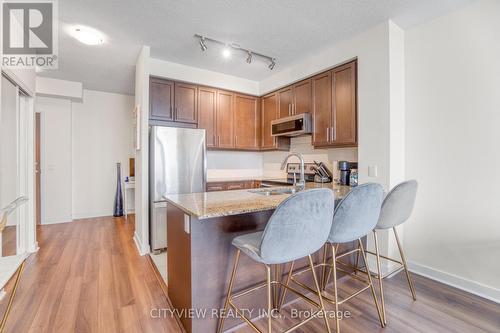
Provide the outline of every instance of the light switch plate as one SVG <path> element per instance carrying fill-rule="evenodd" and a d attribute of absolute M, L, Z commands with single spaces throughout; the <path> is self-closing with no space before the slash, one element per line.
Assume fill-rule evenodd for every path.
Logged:
<path fill-rule="evenodd" d="M 188 235 L 190 232 L 190 216 L 186 214 L 184 216 L 184 230 Z"/>
<path fill-rule="evenodd" d="M 368 176 L 371 177 L 378 177 L 378 166 L 376 165 L 371 165 L 373 166 L 369 166 L 368 171 Z"/>

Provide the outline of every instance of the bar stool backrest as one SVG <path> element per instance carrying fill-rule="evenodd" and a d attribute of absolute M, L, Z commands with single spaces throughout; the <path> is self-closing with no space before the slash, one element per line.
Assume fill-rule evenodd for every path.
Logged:
<path fill-rule="evenodd" d="M 260 255 L 266 262 L 276 264 L 289 262 L 309 255 L 320 249 L 326 242 L 331 225 L 334 209 L 334 195 L 332 190 L 328 189 L 314 189 L 306 191 L 299 192 L 291 196 L 279 205 L 269 220 L 267 225 L 263 233 L 260 249 Z"/>
<path fill-rule="evenodd" d="M 395 186 L 387 195 L 383 202 L 380 216 L 375 229 L 386 229 L 394 227 L 403 223 L 410 217 L 414 206 L 418 185 L 417 181 L 412 180 L 401 183 Z"/>
<path fill-rule="evenodd" d="M 373 183 L 368 183 L 353 188 L 351 192 L 339 203 L 335 210 L 333 221 L 328 240 L 331 243 L 344 243 L 353 241 L 365 236 L 373 230 L 378 220 L 380 212 L 383 195 L 383 189 L 381 185 Z"/>

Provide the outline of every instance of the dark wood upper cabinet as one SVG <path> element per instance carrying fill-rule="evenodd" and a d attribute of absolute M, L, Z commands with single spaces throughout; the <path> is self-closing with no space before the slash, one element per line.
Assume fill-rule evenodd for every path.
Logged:
<path fill-rule="evenodd" d="M 217 146 L 216 135 L 216 122 L 217 100 L 217 90 L 215 89 L 204 87 L 198 87 L 198 128 L 206 129 L 206 147 L 212 148 Z"/>
<path fill-rule="evenodd" d="M 233 126 L 234 122 L 234 93 L 222 90 L 218 90 L 217 95 L 217 110 L 216 119 L 217 147 L 222 148 L 234 148 L 234 130 Z"/>
<path fill-rule="evenodd" d="M 278 91 L 278 102 L 279 118 L 282 118 L 287 117 L 292 115 L 293 99 L 293 86 L 289 86 L 287 87 L 282 89 Z"/>
<path fill-rule="evenodd" d="M 294 102 L 293 100 L 292 113 L 293 115 L 305 113 L 312 111 L 312 88 L 311 79 L 307 79 L 294 84 L 293 88 Z"/>
<path fill-rule="evenodd" d="M 353 62 L 340 66 L 332 70 L 332 105 L 333 109 L 332 118 L 333 133 L 330 139 L 333 145 L 342 146 L 354 146 L 357 142 L 357 129 L 356 80 L 356 62 Z"/>
<path fill-rule="evenodd" d="M 331 72 L 327 72 L 318 75 L 312 78 L 312 83 L 313 127 L 313 136 L 312 140 L 314 145 L 328 145 L 330 142 L 330 138 L 332 114 L 332 85 Z"/>
<path fill-rule="evenodd" d="M 278 106 L 277 93 L 273 93 L 262 97 L 261 101 L 262 117 L 262 130 L 261 149 L 272 149 L 276 148 L 276 138 L 271 136 L 271 122 L 278 118 Z"/>
<path fill-rule="evenodd" d="M 284 137 L 273 137 L 271 134 L 271 122 L 276 119 L 278 119 L 278 99 L 277 92 L 266 95 L 261 98 L 261 150 L 290 150 L 290 138 Z"/>
<path fill-rule="evenodd" d="M 234 131 L 235 139 L 234 137 L 235 148 L 240 149 L 245 149 L 258 150 L 260 146 L 260 107 L 258 98 L 251 96 L 236 94 L 234 98 L 235 102 L 234 105 Z"/>
<path fill-rule="evenodd" d="M 175 82 L 175 109 L 174 120 L 177 122 L 181 122 L 195 124 L 197 123 L 197 86 L 191 84 L 179 83 Z"/>
<path fill-rule="evenodd" d="M 174 121 L 174 82 L 170 81 L 152 78 L 150 81 L 150 119 L 164 121 Z"/>

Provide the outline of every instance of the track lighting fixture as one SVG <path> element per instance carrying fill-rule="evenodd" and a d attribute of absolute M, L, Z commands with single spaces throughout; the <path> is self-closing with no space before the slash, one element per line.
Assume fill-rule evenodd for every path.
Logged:
<path fill-rule="evenodd" d="M 207 49 L 206 43 L 205 42 L 205 38 L 203 37 L 201 37 L 199 43 L 202 51 L 206 51 Z"/>
<path fill-rule="evenodd" d="M 254 56 L 261 57 L 271 62 L 268 66 L 269 70 L 273 70 L 276 64 L 276 58 L 275 58 L 247 49 L 241 47 L 237 44 L 231 43 L 227 43 L 222 41 L 196 34 L 195 33 L 194 37 L 199 39 L 199 44 L 202 51 L 207 51 L 207 42 L 211 42 L 219 45 L 223 47 L 222 51 L 222 55 L 224 58 L 228 58 L 232 56 L 233 51 L 238 51 L 245 52 L 247 56 L 245 61 L 249 64 L 251 64 Z"/>

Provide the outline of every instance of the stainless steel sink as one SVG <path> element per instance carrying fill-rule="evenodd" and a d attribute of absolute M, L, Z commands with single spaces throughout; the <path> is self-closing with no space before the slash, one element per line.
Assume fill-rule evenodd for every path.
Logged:
<path fill-rule="evenodd" d="M 271 195 L 277 195 L 292 194 L 296 193 L 296 189 L 294 188 L 286 187 L 288 188 L 269 188 L 253 190 L 250 190 L 250 192 L 262 195 L 270 196 Z"/>

